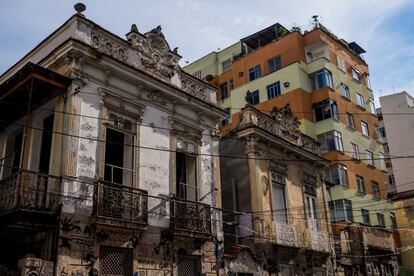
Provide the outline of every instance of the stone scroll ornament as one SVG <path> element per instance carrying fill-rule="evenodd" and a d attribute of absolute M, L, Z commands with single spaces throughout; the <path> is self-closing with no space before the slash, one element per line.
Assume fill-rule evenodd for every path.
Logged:
<path fill-rule="evenodd" d="M 138 29 L 134 23 L 131 27 L 131 31 L 127 35 L 128 40 L 130 43 L 132 48 L 135 49 L 140 59 L 142 69 L 166 80 L 170 79 L 174 74 L 176 72 L 181 71 L 178 63 L 181 57 L 177 52 L 178 48 L 175 48 L 172 52 L 162 32 L 161 25 L 148 32 L 143 35 L 138 32 Z"/>

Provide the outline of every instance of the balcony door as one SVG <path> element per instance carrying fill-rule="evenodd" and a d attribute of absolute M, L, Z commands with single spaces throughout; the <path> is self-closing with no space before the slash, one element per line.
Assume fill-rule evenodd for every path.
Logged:
<path fill-rule="evenodd" d="M 197 201 L 198 187 L 197 189 L 196 172 L 196 156 L 188 154 L 181 152 L 176 152 L 176 194 L 178 198 L 191 201 Z"/>
<path fill-rule="evenodd" d="M 112 114 L 110 116 L 112 125 L 107 125 L 106 132 L 104 170 L 104 181 L 102 203 L 103 201 L 103 214 L 113 217 L 121 217 L 125 216 L 131 212 L 127 206 L 131 204 L 131 196 L 135 171 L 134 170 L 134 154 L 135 150 L 134 139 L 135 135 L 131 133 L 132 125 L 131 121 Z"/>
<path fill-rule="evenodd" d="M 41 138 L 40 149 L 39 164 L 38 168 L 39 172 L 43 174 L 49 174 L 50 164 L 51 154 L 52 144 L 53 132 L 54 118 L 54 114 L 49 115 L 51 116 L 46 117 L 43 121 L 42 140 Z"/>
<path fill-rule="evenodd" d="M 308 227 L 312 230 L 318 230 L 320 229 L 320 225 L 318 221 L 317 203 L 316 194 L 316 187 L 315 187 L 311 185 L 305 185 L 305 201 L 306 215 L 308 222 Z"/>
<path fill-rule="evenodd" d="M 271 173 L 272 191 L 271 189 L 272 195 L 272 211 L 274 219 L 277 223 L 287 224 L 288 222 L 287 212 L 286 197 L 286 189 L 285 176 L 273 170 Z"/>
<path fill-rule="evenodd" d="M 22 156 L 23 138 L 23 130 L 20 129 L 11 133 L 10 133 L 7 139 L 5 154 L 4 158 L 2 160 L 3 168 L 2 179 L 6 179 L 17 172 L 21 169 L 22 159 L 21 161 Z"/>

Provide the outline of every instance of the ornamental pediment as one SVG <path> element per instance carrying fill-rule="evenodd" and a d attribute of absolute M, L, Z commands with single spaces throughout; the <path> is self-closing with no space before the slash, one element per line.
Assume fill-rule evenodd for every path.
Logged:
<path fill-rule="evenodd" d="M 177 52 L 177 48 L 172 51 L 162 32 L 161 25 L 144 34 L 140 34 L 135 24 L 131 26 L 131 31 L 127 34 L 127 38 L 130 43 L 132 48 L 135 49 L 140 60 L 140 64 L 144 70 L 151 72 L 153 74 L 166 79 L 170 79 L 174 74 L 180 70 L 179 64 L 178 63 L 181 57 Z"/>

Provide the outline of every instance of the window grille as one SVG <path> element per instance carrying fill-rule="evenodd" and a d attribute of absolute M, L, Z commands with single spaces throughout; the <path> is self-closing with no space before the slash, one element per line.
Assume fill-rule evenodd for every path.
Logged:
<path fill-rule="evenodd" d="M 201 275 L 201 260 L 199 256 L 179 255 L 178 258 L 178 262 L 177 266 L 178 274 L 180 276 L 190 276 Z"/>
<path fill-rule="evenodd" d="M 100 257 L 101 275 L 106 276 L 128 276 L 132 275 L 132 269 L 133 259 L 132 250 L 127 248 L 123 248 L 100 246 Z"/>

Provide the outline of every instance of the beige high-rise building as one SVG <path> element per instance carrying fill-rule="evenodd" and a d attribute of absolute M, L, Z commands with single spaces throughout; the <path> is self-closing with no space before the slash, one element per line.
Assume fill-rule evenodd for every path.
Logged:
<path fill-rule="evenodd" d="M 380 99 L 382 114 L 385 130 L 385 136 L 387 140 L 389 153 L 392 156 L 414 156 L 414 147 L 412 144 L 414 132 L 414 98 L 407 92 L 403 91 L 403 92 L 381 97 Z M 391 160 L 396 187 L 396 192 L 402 192 L 414 189 L 414 169 L 414 158 L 392 158 Z"/>

